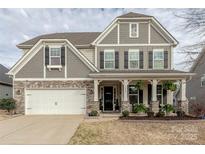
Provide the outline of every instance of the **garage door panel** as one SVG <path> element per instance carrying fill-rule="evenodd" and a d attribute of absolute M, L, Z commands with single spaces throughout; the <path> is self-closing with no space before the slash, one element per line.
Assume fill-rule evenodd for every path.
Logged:
<path fill-rule="evenodd" d="M 85 94 L 85 90 L 27 90 L 26 93 L 26 114 L 84 114 L 85 112 L 85 105 L 86 99 Z"/>

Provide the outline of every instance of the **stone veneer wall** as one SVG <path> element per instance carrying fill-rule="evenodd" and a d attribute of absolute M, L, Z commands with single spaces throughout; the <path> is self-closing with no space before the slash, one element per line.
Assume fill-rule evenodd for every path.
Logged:
<path fill-rule="evenodd" d="M 97 102 L 92 101 L 94 100 L 94 82 L 92 81 L 86 80 L 84 81 L 14 81 L 14 100 L 15 98 L 17 102 L 16 103 L 17 106 L 16 111 L 18 113 L 25 113 L 25 89 L 47 89 L 45 88 L 53 89 L 51 88 L 56 89 L 78 88 L 86 88 L 86 108 L 88 113 L 91 109 L 97 109 L 98 111 L 99 105 L 95 103 Z"/>

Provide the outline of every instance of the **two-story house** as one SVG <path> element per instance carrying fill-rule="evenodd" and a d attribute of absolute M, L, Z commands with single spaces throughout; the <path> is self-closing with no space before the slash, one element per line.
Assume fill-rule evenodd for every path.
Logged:
<path fill-rule="evenodd" d="M 23 56 L 12 68 L 8 74 L 13 77 L 14 83 L 14 97 L 17 101 L 17 111 L 27 114 L 84 114 L 92 110 L 97 110 L 103 112 L 120 112 L 124 110 L 132 111 L 132 103 L 142 103 L 153 108 L 154 113 L 159 111 L 159 104 L 173 104 L 173 92 L 163 90 L 162 83 L 167 80 L 180 81 L 181 85 L 180 106 L 187 112 L 186 81 L 193 74 L 173 69 L 173 50 L 178 44 L 177 40 L 152 16 L 131 12 L 117 17 L 101 32 L 57 33 L 38 36 L 21 44 L 17 45 L 23 52 Z M 143 81 L 144 85 L 142 90 L 136 90 L 135 85 L 135 81 Z"/>

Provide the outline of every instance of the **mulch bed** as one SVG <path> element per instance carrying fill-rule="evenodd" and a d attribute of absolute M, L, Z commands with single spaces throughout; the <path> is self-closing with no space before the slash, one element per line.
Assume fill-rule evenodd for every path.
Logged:
<path fill-rule="evenodd" d="M 121 117 L 118 119 L 123 120 L 202 120 L 202 119 L 198 117 L 186 116 L 182 117 L 172 116 L 159 117 L 155 117 L 141 116 L 130 116 L 128 117 Z"/>

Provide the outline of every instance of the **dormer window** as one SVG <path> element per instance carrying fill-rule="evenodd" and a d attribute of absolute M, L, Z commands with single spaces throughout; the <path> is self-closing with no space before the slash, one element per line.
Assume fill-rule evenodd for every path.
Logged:
<path fill-rule="evenodd" d="M 57 65 L 55 66 L 61 65 L 61 48 L 57 48 L 53 47 L 54 48 L 50 48 L 50 65 Z"/>
<path fill-rule="evenodd" d="M 139 31 L 139 27 L 138 23 L 130 23 L 130 28 L 129 33 L 131 38 L 135 38 L 139 37 L 139 33 L 138 35 Z"/>

